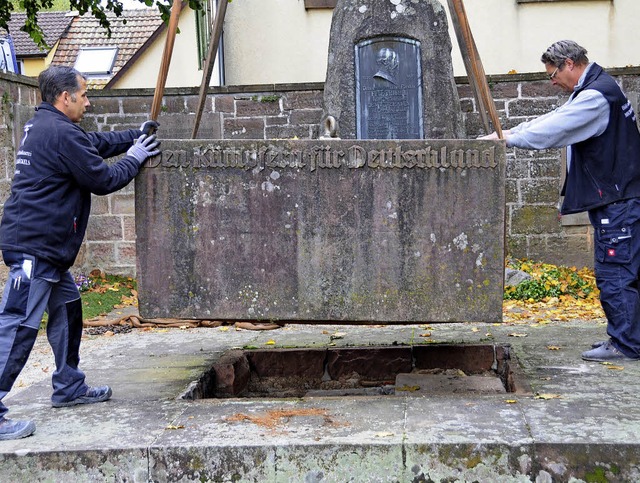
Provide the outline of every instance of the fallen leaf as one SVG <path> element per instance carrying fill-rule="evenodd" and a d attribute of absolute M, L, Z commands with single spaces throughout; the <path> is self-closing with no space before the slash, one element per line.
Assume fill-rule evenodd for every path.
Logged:
<path fill-rule="evenodd" d="M 614 370 L 624 370 L 624 366 L 614 365 L 613 364 L 609 364 L 608 366 L 607 364 L 607 369 Z"/>
<path fill-rule="evenodd" d="M 342 332 L 337 332 L 335 333 L 330 335 L 330 340 L 342 339 L 343 338 L 346 336 L 346 333 Z"/>
<path fill-rule="evenodd" d="M 184 425 L 169 425 L 164 429 L 171 430 L 184 429 Z"/>
<path fill-rule="evenodd" d="M 517 400 L 513 399 L 512 399 L 505 400 L 505 403 L 510 404 L 514 404 L 518 402 Z"/>
<path fill-rule="evenodd" d="M 550 399 L 558 399 L 562 398 L 562 396 L 557 394 L 553 394 L 545 393 L 543 394 L 537 394 L 535 397 L 535 399 L 549 400 Z"/>
<path fill-rule="evenodd" d="M 403 385 L 405 386 L 400 386 L 395 389 L 397 391 L 401 391 L 414 392 L 419 390 L 421 386 L 417 385 L 410 386 L 406 385 Z"/>
<path fill-rule="evenodd" d="M 271 339 L 272 340 L 268 340 L 265 344 L 266 345 L 275 345 L 276 343 L 275 341 Z"/>
<path fill-rule="evenodd" d="M 105 331 L 103 335 L 106 337 L 112 337 L 116 334 L 113 331 L 109 330 L 107 331 Z"/>
<path fill-rule="evenodd" d="M 561 347 L 557 346 L 549 345 L 551 346 L 547 346 L 547 349 L 551 351 L 556 351 L 561 350 Z"/>
<path fill-rule="evenodd" d="M 375 434 L 375 437 L 390 437 L 394 435 L 394 433 L 390 432 L 379 432 Z"/>
<path fill-rule="evenodd" d="M 426 332 L 419 335 L 421 337 L 431 337 L 431 332 Z"/>
<path fill-rule="evenodd" d="M 221 326 L 220 328 L 219 326 L 219 331 L 223 331 L 225 332 L 229 330 L 229 326 Z"/>
<path fill-rule="evenodd" d="M 480 330 L 476 327 L 474 327 L 470 330 L 473 332 L 477 332 Z"/>
<path fill-rule="evenodd" d="M 527 337 L 528 334 L 524 333 L 511 333 L 507 335 L 511 337 Z"/>

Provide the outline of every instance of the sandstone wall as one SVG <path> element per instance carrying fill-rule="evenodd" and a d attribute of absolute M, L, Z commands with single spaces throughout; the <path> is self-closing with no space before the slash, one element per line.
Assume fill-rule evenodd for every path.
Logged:
<path fill-rule="evenodd" d="M 562 150 L 535 151 L 507 149 L 507 244 L 509 254 L 518 257 L 528 257 L 552 263 L 582 266 L 592 264 L 591 230 L 585 215 L 559 218 L 557 209 L 562 172 Z M 211 89 L 207 99 L 198 138 L 253 139 L 316 138 L 322 113 L 323 84 L 233 86 Z M 87 272 L 96 267 L 110 273 L 136 275 L 134 197 L 133 184 L 107 197 L 94 197 L 92 215 L 85 243 L 74 270 Z M 567 96 L 558 92 L 542 74 L 516 74 L 490 77 L 490 85 L 504 129 L 547 112 L 562 104 Z M 15 149 L 22 127 L 38 101 L 36 82 L 29 78 L 0 73 L 0 198 L 5 199 L 9 192 Z M 153 89 L 97 91 L 89 93 L 92 106 L 86 115 L 82 126 L 89 130 L 122 129 L 139 125 L 146 118 L 152 103 Z M 190 138 L 199 93 L 196 88 L 167 90 L 159 120 L 161 124 L 160 136 L 166 138 Z M 484 133 L 473 97 L 465 78 L 456 78 L 468 137 L 474 137 Z M 611 70 L 636 108 L 640 92 L 640 68 L 624 68 Z"/>

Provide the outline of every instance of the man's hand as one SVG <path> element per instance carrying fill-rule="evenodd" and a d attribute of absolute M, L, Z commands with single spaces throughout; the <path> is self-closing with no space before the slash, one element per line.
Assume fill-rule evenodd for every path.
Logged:
<path fill-rule="evenodd" d="M 153 120 L 148 120 L 144 122 L 143 122 L 140 127 L 140 131 L 148 136 L 150 136 L 155 133 L 158 127 L 159 127 L 159 123 Z"/>
<path fill-rule="evenodd" d="M 490 134 L 484 136 L 480 136 L 476 139 L 483 140 L 495 140 L 499 139 L 497 134 L 495 131 Z"/>
<path fill-rule="evenodd" d="M 496 132 L 495 131 L 490 134 L 484 136 L 480 136 L 476 139 L 483 140 L 498 140 L 499 138 Z M 506 141 L 511 134 L 511 131 L 509 130 L 502 130 L 503 139 Z"/>
<path fill-rule="evenodd" d="M 155 135 L 148 136 L 144 134 L 136 140 L 136 142 L 127 150 L 127 155 L 132 157 L 138 161 L 141 165 L 146 159 L 157 155 L 161 152 L 158 148 L 160 144 Z"/>

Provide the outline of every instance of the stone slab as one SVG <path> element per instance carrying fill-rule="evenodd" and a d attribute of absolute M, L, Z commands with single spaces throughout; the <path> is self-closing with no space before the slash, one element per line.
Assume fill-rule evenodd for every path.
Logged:
<path fill-rule="evenodd" d="M 505 200 L 504 186 L 505 154 L 503 143 L 487 141 L 435 140 L 372 141 L 326 140 L 218 141 L 165 140 L 162 154 L 149 161 L 136 180 L 136 212 L 139 306 L 142 317 L 244 320 L 319 321 L 408 323 L 413 322 L 501 321 L 502 313 Z"/>
<path fill-rule="evenodd" d="M 398 374 L 395 381 L 396 391 L 396 395 L 412 395 L 416 396 L 440 394 L 469 394 L 473 393 L 482 394 L 502 394 L 506 393 L 505 387 L 497 376 L 481 376 L 450 374 L 428 374 L 411 373 L 407 374 Z"/>
<path fill-rule="evenodd" d="M 137 331 L 83 341 L 83 367 L 102 368 L 86 372 L 91 383 L 110 384 L 115 390 L 111 402 L 52 410 L 49 403 L 51 374 L 43 372 L 41 381 L 4 400 L 13 419 L 33 418 L 38 430 L 30 438 L 0 442 L 0 481 L 128 482 L 269 481 L 473 481 L 505 483 L 591 481 L 628 482 L 640 481 L 639 408 L 636 388 L 640 372 L 640 363 L 625 363 L 623 369 L 581 361 L 579 353 L 604 334 L 605 324 L 596 321 L 550 322 L 545 325 L 522 323 L 517 332 L 527 336 L 512 338 L 513 326 L 486 324 L 444 324 L 432 327 L 433 337 L 448 344 L 464 341 L 479 345 L 490 331 L 496 344 L 512 343 L 523 369 L 540 395 L 461 395 L 298 398 L 294 399 L 235 399 L 192 401 L 177 400 L 178 389 L 192 381 L 190 373 L 164 372 L 162 368 L 183 365 L 185 352 L 197 352 L 203 360 L 216 360 L 236 346 L 332 348 L 330 335 L 338 326 L 295 325 L 269 332 L 274 345 L 265 345 L 265 333 L 208 328 Z M 420 325 L 397 327 L 348 327 L 351 340 L 369 340 L 376 345 L 390 345 L 411 330 L 419 333 Z M 135 376 L 140 367 L 158 371 L 150 376 L 151 384 Z M 37 344 L 47 345 L 45 334 L 40 334 Z M 285 412 L 289 417 L 267 418 Z M 547 350 L 550 343 L 561 349 Z M 413 344 L 425 343 L 417 337 Z"/>

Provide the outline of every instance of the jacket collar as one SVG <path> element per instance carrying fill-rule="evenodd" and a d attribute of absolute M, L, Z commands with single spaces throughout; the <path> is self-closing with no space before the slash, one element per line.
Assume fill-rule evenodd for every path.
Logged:
<path fill-rule="evenodd" d="M 594 80 L 598 78 L 603 71 L 602 67 L 595 63 L 590 63 L 587 67 L 578 81 L 577 85 L 574 88 L 574 94 L 576 94 L 588 87 Z"/>
<path fill-rule="evenodd" d="M 36 111 L 44 110 L 49 111 L 60 116 L 65 120 L 71 123 L 72 123 L 71 119 L 70 119 L 62 112 L 51 104 L 51 103 L 43 101 L 40 105 L 35 108 Z"/>

